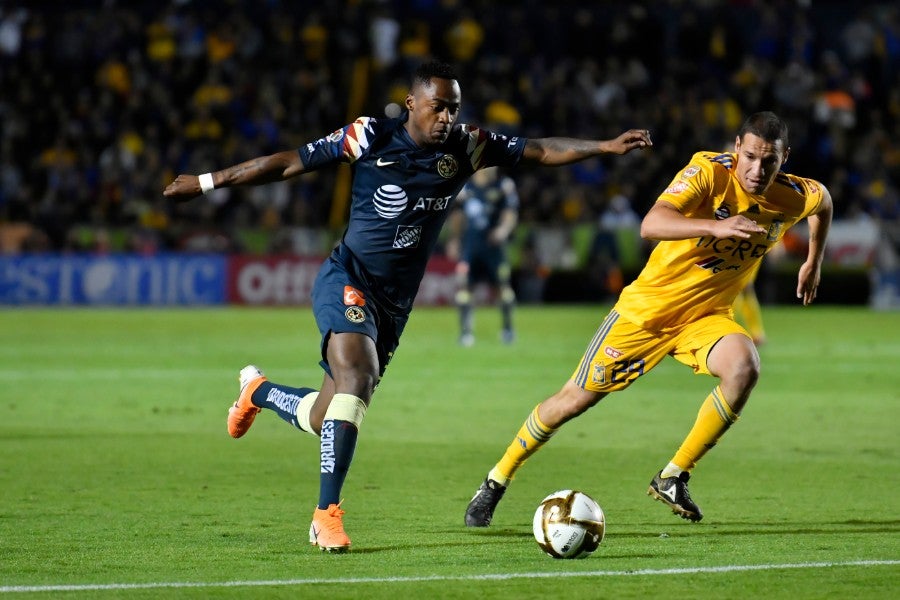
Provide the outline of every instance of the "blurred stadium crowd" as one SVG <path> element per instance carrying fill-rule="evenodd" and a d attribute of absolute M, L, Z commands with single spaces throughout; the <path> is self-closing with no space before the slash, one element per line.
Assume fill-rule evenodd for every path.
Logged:
<path fill-rule="evenodd" d="M 792 150 L 788 170 L 822 180 L 834 194 L 839 219 L 877 219 L 896 249 L 900 226 L 900 9 L 895 2 L 834 2 L 776 0 L 596 2 L 418 0 L 306 2 L 266 0 L 139 2 L 107 0 L 92 2 L 2 4 L 0 13 L 0 250 L 5 253 L 44 250 L 246 250 L 246 231 L 263 232 L 264 251 L 290 250 L 283 232 L 298 227 L 339 233 L 343 220 L 342 169 L 308 175 L 283 184 L 213 192 L 206 201 L 177 205 L 163 198 L 162 189 L 179 172 L 200 173 L 316 139 L 362 115 L 383 116 L 402 104 L 411 70 L 430 55 L 453 62 L 459 69 L 464 103 L 461 121 L 528 136 L 612 137 L 631 126 L 651 128 L 655 150 L 558 169 L 517 170 L 523 224 L 634 223 L 696 150 L 729 149 L 742 119 L 756 110 L 774 110 L 790 122 Z M 619 221 L 610 211 L 628 213 Z"/>

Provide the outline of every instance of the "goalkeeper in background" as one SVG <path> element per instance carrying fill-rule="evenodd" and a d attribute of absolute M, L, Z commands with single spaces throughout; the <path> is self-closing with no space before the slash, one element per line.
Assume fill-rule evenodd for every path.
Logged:
<path fill-rule="evenodd" d="M 515 293 L 511 285 L 511 269 L 506 252 L 508 241 L 518 221 L 519 198 L 515 182 L 510 177 L 500 174 L 497 167 L 476 171 L 457 198 L 458 207 L 451 216 L 451 238 L 448 244 L 448 255 L 457 260 L 456 273 L 458 287 L 455 300 L 459 311 L 460 325 L 460 344 L 468 348 L 475 343 L 474 326 L 475 289 L 478 283 L 486 282 L 500 307 L 501 319 L 501 341 L 507 345 L 515 340 L 512 315 L 515 302 Z"/>
<path fill-rule="evenodd" d="M 466 526 L 489 526 L 495 509 L 518 469 L 565 423 L 590 409 L 609 393 L 625 389 L 669 355 L 700 373 L 718 378 L 718 383 L 703 401 L 693 427 L 670 461 L 651 479 L 648 494 L 667 505 L 676 515 L 698 522 L 703 514 L 688 492 L 688 480 L 697 463 L 739 417 L 760 374 L 760 358 L 749 333 L 734 320 L 732 306 L 737 295 L 751 281 L 764 255 L 800 220 L 807 218 L 810 232 L 807 258 L 799 270 L 796 294 L 806 306 L 815 299 L 833 210 L 831 195 L 820 182 L 780 171 L 789 154 L 788 126 L 772 112 L 751 114 L 736 136 L 733 153 L 698 152 L 674 178 L 642 220 L 641 237 L 659 241 L 638 278 L 625 289 L 592 338 L 580 363 L 559 391 L 535 407 L 473 497 L 465 513 Z"/>

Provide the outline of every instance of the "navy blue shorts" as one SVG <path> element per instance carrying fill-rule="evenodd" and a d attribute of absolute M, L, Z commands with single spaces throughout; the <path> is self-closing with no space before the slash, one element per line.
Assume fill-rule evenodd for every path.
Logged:
<path fill-rule="evenodd" d="M 367 335 L 375 342 L 379 364 L 379 376 L 383 375 L 399 343 L 400 336 L 409 318 L 409 311 L 399 312 L 388 311 L 376 300 L 375 295 L 357 278 L 352 276 L 340 261 L 331 255 L 325 262 L 318 273 L 312 292 L 312 304 L 316 322 L 321 334 L 321 366 L 331 377 L 331 370 L 327 360 L 327 345 L 331 334 L 351 332 Z"/>
<path fill-rule="evenodd" d="M 484 243 L 466 249 L 463 255 L 469 265 L 468 284 L 473 285 L 479 282 L 485 282 L 495 285 L 509 282 L 509 268 L 506 260 L 505 249 L 501 246 L 495 246 Z"/>

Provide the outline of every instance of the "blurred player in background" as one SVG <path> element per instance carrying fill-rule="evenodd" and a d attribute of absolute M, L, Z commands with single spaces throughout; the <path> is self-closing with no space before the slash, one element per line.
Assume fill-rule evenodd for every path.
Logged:
<path fill-rule="evenodd" d="M 293 426 L 320 437 L 320 492 L 310 528 L 310 542 L 325 551 L 344 552 L 352 544 L 344 528 L 341 491 L 354 454 L 359 430 L 376 387 L 397 348 L 429 259 L 455 198 L 473 172 L 492 166 L 564 165 L 607 153 L 621 154 L 651 145 L 648 130 L 632 129 L 611 140 L 598 141 L 556 137 L 537 139 L 509 137 L 456 122 L 461 106 L 461 89 L 451 66 L 432 61 L 416 69 L 405 102 L 405 111 L 397 118 L 376 119 L 364 117 L 298 149 L 255 158 L 215 172 L 198 175 L 180 174 L 163 192 L 168 197 L 187 201 L 215 188 L 283 181 L 326 166 L 349 163 L 353 174 L 349 221 L 340 243 L 322 265 L 312 291 L 312 306 L 321 335 L 321 364 L 325 374 L 319 390 L 272 383 L 252 364 L 239 371 L 240 392 L 226 419 L 230 436 L 237 438 L 247 433 L 260 409 L 267 408 Z M 247 343 L 265 344 L 265 331 Z"/>
<path fill-rule="evenodd" d="M 478 283 L 485 282 L 489 284 L 493 295 L 500 306 L 502 326 L 501 338 L 504 343 L 513 343 L 515 336 L 512 317 L 515 300 L 515 294 L 510 282 L 511 271 L 506 252 L 506 246 L 518 220 L 519 199 L 515 183 L 512 178 L 500 174 L 496 167 L 477 171 L 463 189 L 458 199 L 459 208 L 451 216 L 452 239 L 449 245 L 451 258 L 458 258 L 456 272 L 458 289 L 456 299 L 460 320 L 460 344 L 467 347 L 473 345 L 475 341 L 473 326 L 474 316 L 474 294 Z"/>
<path fill-rule="evenodd" d="M 807 217 L 810 231 L 808 254 L 799 271 L 796 293 L 805 306 L 815 299 L 833 208 L 830 193 L 820 182 L 780 172 L 789 152 L 787 125 L 772 112 L 752 114 L 741 127 L 734 144 L 734 153 L 698 152 L 658 198 L 641 223 L 641 236 L 659 241 L 638 278 L 623 290 L 616 304 L 600 326 L 572 376 L 557 393 L 535 407 L 501 458 L 484 480 L 466 510 L 465 521 L 468 526 L 489 526 L 495 509 L 517 470 L 565 423 L 588 410 L 609 393 L 625 389 L 669 354 L 699 373 L 718 377 L 720 381 L 703 402 L 693 427 L 669 463 L 653 477 L 647 492 L 687 520 L 700 521 L 702 512 L 689 495 L 688 480 L 696 464 L 737 419 L 759 377 L 760 358 L 748 332 L 732 319 L 735 296 L 749 283 L 763 257 L 795 223 Z"/>
<path fill-rule="evenodd" d="M 754 343 L 758 347 L 762 346 L 766 340 L 761 307 L 755 289 L 755 282 L 762 263 L 760 262 L 754 269 L 749 282 L 736 297 L 733 307 L 736 319 L 746 328 Z"/>

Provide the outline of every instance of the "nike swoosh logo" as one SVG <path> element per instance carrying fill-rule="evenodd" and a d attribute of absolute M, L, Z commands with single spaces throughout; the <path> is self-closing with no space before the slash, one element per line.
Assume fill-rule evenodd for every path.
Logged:
<path fill-rule="evenodd" d="M 379 157 L 376 162 L 376 165 L 380 167 L 387 166 L 394 164 L 399 161 L 386 161 L 382 158 Z"/>

